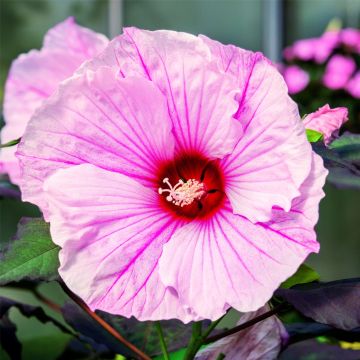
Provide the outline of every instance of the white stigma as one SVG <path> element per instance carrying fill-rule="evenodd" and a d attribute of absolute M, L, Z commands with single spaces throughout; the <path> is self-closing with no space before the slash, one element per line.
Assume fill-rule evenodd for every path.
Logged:
<path fill-rule="evenodd" d="M 158 191 L 160 195 L 167 192 L 169 194 L 166 198 L 167 201 L 171 202 L 176 205 L 182 207 L 186 205 L 190 205 L 194 200 L 199 200 L 203 196 L 205 192 L 203 183 L 199 183 L 197 180 L 191 179 L 185 182 L 183 180 L 179 180 L 177 184 L 173 187 L 170 183 L 168 178 L 164 178 L 162 182 L 168 185 L 169 189 L 165 189 L 159 188 Z"/>

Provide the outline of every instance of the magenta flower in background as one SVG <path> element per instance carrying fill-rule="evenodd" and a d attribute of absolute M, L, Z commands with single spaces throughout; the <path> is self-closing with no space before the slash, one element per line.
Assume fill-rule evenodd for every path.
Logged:
<path fill-rule="evenodd" d="M 332 110 L 328 104 L 318 109 L 316 112 L 307 115 L 304 119 L 304 124 L 306 128 L 318 131 L 324 135 L 324 140 L 325 144 L 329 144 L 332 139 L 334 134 L 348 119 L 348 111 L 345 107 L 333 108 Z"/>
<path fill-rule="evenodd" d="M 345 56 L 339 54 L 335 54 L 329 61 L 326 67 L 325 72 L 323 76 L 323 81 L 324 85 L 330 89 L 335 90 L 341 89 L 345 87 L 349 80 L 351 76 L 356 70 L 356 64 L 353 58 Z"/>
<path fill-rule="evenodd" d="M 285 48 L 283 53 L 284 57 L 287 61 L 297 60 L 308 61 L 312 60 L 320 64 L 325 62 L 328 58 L 334 49 L 338 46 L 339 42 L 339 31 L 326 31 L 321 36 L 317 38 L 313 38 L 303 39 L 295 41 L 293 45 Z"/>
<path fill-rule="evenodd" d="M 313 59 L 314 58 L 315 50 L 316 45 L 318 40 L 317 38 L 310 38 L 308 39 L 303 39 L 295 41 L 293 45 L 288 47 L 284 49 L 284 55 L 286 60 L 290 61 L 296 59 L 302 60 L 305 61 L 309 61 Z"/>
<path fill-rule="evenodd" d="M 359 99 L 360 97 L 360 71 L 358 71 L 349 81 L 346 85 L 346 90 L 355 98 Z"/>
<path fill-rule="evenodd" d="M 45 36 L 42 50 L 32 50 L 28 53 L 20 55 L 12 64 L 5 86 L 4 103 L 4 111 L 5 125 L 1 132 L 1 142 L 4 143 L 21 137 L 27 124 L 34 112 L 55 90 L 61 81 L 71 76 L 76 69 L 86 60 L 91 58 L 105 48 L 108 42 L 107 38 L 88 29 L 78 26 L 72 17 L 49 30 Z M 1 149 L 0 158 L 0 171 L 8 173 L 13 183 L 18 184 L 20 173 L 18 162 L 15 156 L 16 147 Z"/>
<path fill-rule="evenodd" d="M 295 94 L 305 89 L 308 84 L 310 80 L 309 74 L 298 66 L 296 65 L 289 65 L 291 66 L 286 66 L 282 71 L 285 81 L 288 87 L 289 94 Z"/>
<path fill-rule="evenodd" d="M 360 31 L 359 29 L 351 28 L 347 28 L 342 30 L 341 29 L 340 37 L 343 44 L 351 49 L 356 51 L 356 52 L 360 53 Z"/>
<path fill-rule="evenodd" d="M 309 253 L 320 250 L 314 229 L 326 174 L 321 158 L 313 153 L 295 103 L 289 98 L 284 80 L 271 63 L 260 54 L 221 44 L 206 37 L 168 31 L 145 31 L 128 27 L 122 35 L 114 39 L 102 53 L 84 66 L 42 105 L 30 121 L 17 152 L 24 172 L 20 184 L 24 200 L 39 205 L 50 224 L 53 241 L 61 246 L 59 273 L 69 288 L 83 299 L 92 308 L 143 320 L 178 318 L 185 322 L 204 318 L 217 319 L 231 306 L 243 312 L 253 311 L 264 305 L 281 282 L 293 274 Z"/>

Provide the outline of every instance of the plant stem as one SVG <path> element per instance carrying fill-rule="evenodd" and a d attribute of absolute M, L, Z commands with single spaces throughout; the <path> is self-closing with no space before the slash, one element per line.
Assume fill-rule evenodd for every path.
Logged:
<path fill-rule="evenodd" d="M 203 341 L 205 341 L 210 334 L 216 327 L 225 316 L 224 314 L 222 317 L 221 317 L 217 320 L 211 323 L 207 329 L 205 331 L 202 337 Z"/>
<path fill-rule="evenodd" d="M 192 335 L 185 354 L 183 360 L 191 360 L 193 359 L 200 348 L 202 344 L 202 339 L 201 335 L 202 331 L 202 323 L 200 322 L 194 322 L 192 326 Z"/>
<path fill-rule="evenodd" d="M 61 307 L 57 304 L 51 300 L 44 296 L 35 288 L 31 289 L 31 291 L 36 298 L 43 303 L 56 312 L 61 314 Z"/>
<path fill-rule="evenodd" d="M 149 356 L 144 353 L 134 345 L 128 341 L 115 329 L 87 306 L 83 300 L 73 293 L 67 287 L 62 281 L 60 284 L 67 295 L 75 302 L 94 320 L 115 338 L 121 343 L 136 354 L 140 359 L 145 360 L 152 360 Z"/>
<path fill-rule="evenodd" d="M 203 344 L 208 344 L 216 341 L 228 336 L 232 335 L 253 325 L 267 318 L 276 314 L 283 309 L 288 306 L 286 303 L 281 303 L 281 304 L 275 307 L 269 311 L 254 318 L 248 321 L 233 328 L 208 338 L 203 341 Z"/>
<path fill-rule="evenodd" d="M 160 341 L 161 349 L 165 360 L 170 360 L 170 357 L 168 352 L 166 343 L 164 337 L 163 331 L 161 325 L 159 321 L 156 321 L 155 324 L 156 329 L 158 333 Z"/>

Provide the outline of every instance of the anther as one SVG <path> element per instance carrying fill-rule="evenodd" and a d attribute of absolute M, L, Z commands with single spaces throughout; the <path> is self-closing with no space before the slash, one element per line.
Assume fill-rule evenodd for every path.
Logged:
<path fill-rule="evenodd" d="M 166 198 L 167 201 L 171 202 L 176 205 L 182 207 L 186 205 L 190 205 L 194 200 L 200 200 L 206 192 L 203 183 L 198 182 L 197 180 L 191 179 L 185 182 L 180 179 L 176 185 L 172 186 L 168 178 L 164 178 L 162 182 L 168 185 L 169 189 L 158 188 L 158 192 L 160 195 L 166 192 L 170 194 Z"/>

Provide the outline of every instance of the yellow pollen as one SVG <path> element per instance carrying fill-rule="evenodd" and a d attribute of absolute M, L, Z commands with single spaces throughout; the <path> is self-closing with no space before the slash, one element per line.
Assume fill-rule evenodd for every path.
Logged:
<path fill-rule="evenodd" d="M 199 200 L 203 196 L 205 192 L 203 183 L 199 183 L 197 180 L 191 179 L 185 182 L 183 180 L 179 180 L 177 184 L 173 187 L 170 183 L 168 178 L 164 178 L 162 182 L 168 185 L 169 189 L 165 189 L 159 188 L 158 191 L 160 195 L 164 193 L 169 193 L 165 200 L 171 202 L 176 205 L 182 207 L 186 205 L 190 205 L 194 200 Z"/>

